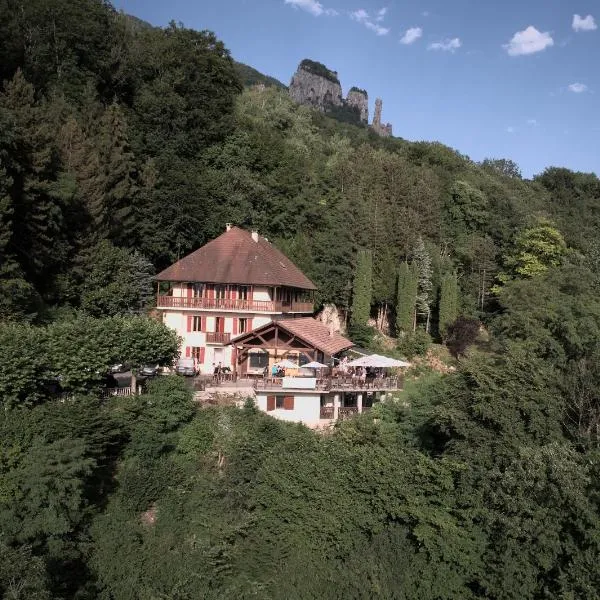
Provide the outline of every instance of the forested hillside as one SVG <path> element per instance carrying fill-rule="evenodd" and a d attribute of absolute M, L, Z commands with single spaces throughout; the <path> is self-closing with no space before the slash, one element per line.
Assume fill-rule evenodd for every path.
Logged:
<path fill-rule="evenodd" d="M 0 403 L 0 596 L 9 598 L 338 599 L 591 599 L 600 597 L 600 377 L 597 367 L 600 356 L 600 182 L 596 176 L 553 167 L 527 181 L 509 159 L 488 159 L 479 164 L 441 144 L 382 137 L 294 104 L 278 85 L 243 87 L 263 79 L 232 61 L 223 40 L 176 24 L 156 29 L 119 14 L 102 0 L 0 0 Z M 319 300 L 349 311 L 352 336 L 369 343 L 368 316 L 384 315 L 401 349 L 430 335 L 453 349 L 455 372 L 418 378 L 398 399 L 322 434 L 280 422 L 247 407 L 198 409 L 180 378 L 160 377 L 143 397 L 99 399 L 101 373 L 117 358 L 141 365 L 152 356 L 167 364 L 178 352 L 174 334 L 143 316 L 152 306 L 152 274 L 221 233 L 226 221 L 258 229 L 292 258 L 319 287 Z M 466 330 L 482 323 L 488 342 L 469 354 Z M 50 386 L 58 381 L 70 393 L 59 401 Z"/>

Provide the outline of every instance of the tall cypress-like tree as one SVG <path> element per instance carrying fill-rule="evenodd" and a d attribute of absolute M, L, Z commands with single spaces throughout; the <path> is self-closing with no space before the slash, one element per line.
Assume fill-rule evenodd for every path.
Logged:
<path fill-rule="evenodd" d="M 458 315 L 459 293 L 456 273 L 447 273 L 442 277 L 440 289 L 439 314 L 439 332 L 443 340 L 446 340 L 448 326 L 452 324 L 456 319 Z"/>
<path fill-rule="evenodd" d="M 351 325 L 367 325 L 370 316 L 370 312 L 372 295 L 372 254 L 370 250 L 360 250 L 358 254 L 354 280 L 351 320 Z"/>
<path fill-rule="evenodd" d="M 398 278 L 398 288 L 396 310 L 396 329 L 398 334 L 405 334 L 414 330 L 416 317 L 416 307 L 418 287 L 418 277 L 416 271 L 408 263 L 404 262 L 400 266 Z"/>
<path fill-rule="evenodd" d="M 413 263 L 418 273 L 417 313 L 417 314 L 426 317 L 426 331 L 429 332 L 430 315 L 431 305 L 432 277 L 432 273 L 431 258 L 425 246 L 423 239 L 420 235 L 413 253 L 414 257 Z"/>

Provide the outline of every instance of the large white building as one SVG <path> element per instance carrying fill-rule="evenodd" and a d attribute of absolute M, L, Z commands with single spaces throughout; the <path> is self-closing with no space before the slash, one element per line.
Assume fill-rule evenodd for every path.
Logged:
<path fill-rule="evenodd" d="M 163 322 L 175 330 L 183 339 L 181 356 L 195 359 L 201 373 L 210 374 L 218 363 L 239 371 L 230 341 L 235 337 L 260 327 L 275 319 L 307 316 L 313 314 L 315 285 L 281 252 L 256 232 L 250 232 L 228 224 L 223 234 L 172 265 L 157 275 L 158 286 L 157 307 L 162 313 Z M 262 371 L 265 365 L 254 359 L 240 364 L 241 374 Z"/>

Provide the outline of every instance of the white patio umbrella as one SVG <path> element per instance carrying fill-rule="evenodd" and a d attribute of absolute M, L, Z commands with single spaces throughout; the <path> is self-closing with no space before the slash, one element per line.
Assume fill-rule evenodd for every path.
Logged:
<path fill-rule="evenodd" d="M 408 367 L 412 365 L 404 361 L 394 359 L 376 354 L 367 356 L 361 357 L 347 364 L 348 367 L 375 367 L 379 368 L 392 367 Z"/>
<path fill-rule="evenodd" d="M 288 359 L 284 359 L 274 364 L 277 366 L 286 369 L 295 369 L 299 368 L 297 364 L 294 363 Z"/>
<path fill-rule="evenodd" d="M 301 368 L 318 369 L 328 368 L 328 365 L 323 364 L 317 361 L 313 361 L 313 362 L 308 363 L 301 366 Z"/>

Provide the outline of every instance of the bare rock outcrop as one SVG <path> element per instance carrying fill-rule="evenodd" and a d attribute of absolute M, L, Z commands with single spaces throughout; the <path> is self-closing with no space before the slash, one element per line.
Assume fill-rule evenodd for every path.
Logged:
<path fill-rule="evenodd" d="M 316 318 L 329 327 L 330 331 L 343 334 L 345 331 L 344 318 L 339 309 L 333 304 L 325 304 Z"/>
<path fill-rule="evenodd" d="M 382 124 L 381 119 L 382 103 L 381 99 L 377 99 L 375 105 L 375 113 L 372 124 L 368 125 L 369 111 L 367 91 L 356 87 L 351 87 L 345 100 L 342 96 L 342 91 L 337 72 L 331 70 L 322 64 L 308 59 L 304 59 L 293 76 L 289 88 L 289 95 L 296 103 L 312 107 L 329 114 L 337 120 L 357 125 L 369 126 L 377 134 L 384 137 L 392 137 L 392 127 L 390 123 Z"/>
<path fill-rule="evenodd" d="M 366 91 L 353 86 L 348 93 L 346 100 L 346 104 L 350 107 L 355 109 L 359 112 L 360 118 L 360 122 L 364 124 L 368 124 L 368 115 L 369 111 L 368 106 L 368 95 Z"/>
<path fill-rule="evenodd" d="M 374 132 L 383 137 L 388 137 L 392 136 L 392 125 L 389 123 L 383 125 L 381 121 L 382 105 L 382 100 L 378 97 L 375 102 L 375 112 L 373 120 L 371 127 Z"/>
<path fill-rule="evenodd" d="M 324 112 L 333 107 L 339 107 L 343 105 L 341 86 L 336 72 L 330 70 L 320 63 L 305 59 L 300 64 L 290 83 L 289 90 L 290 97 L 297 103 L 314 107 Z"/>

